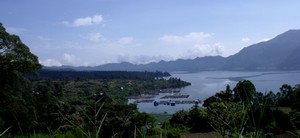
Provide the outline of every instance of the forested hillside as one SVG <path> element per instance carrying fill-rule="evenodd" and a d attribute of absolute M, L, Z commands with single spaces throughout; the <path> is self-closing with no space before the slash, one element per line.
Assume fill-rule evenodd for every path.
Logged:
<path fill-rule="evenodd" d="M 42 70 L 39 70 L 37 76 L 36 74 L 32 74 L 27 77 L 31 80 L 58 80 L 75 80 L 73 79 L 82 80 L 101 80 L 123 79 L 140 80 L 144 80 L 156 78 L 170 77 L 171 75 L 167 72 L 150 72 L 144 71 L 146 72 L 141 72 L 115 71 L 73 71 L 53 70 L 49 70 L 41 69 Z"/>

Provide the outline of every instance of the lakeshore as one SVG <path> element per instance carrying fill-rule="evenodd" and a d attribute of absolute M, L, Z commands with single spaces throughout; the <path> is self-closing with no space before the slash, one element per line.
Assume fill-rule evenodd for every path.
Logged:
<path fill-rule="evenodd" d="M 163 96 L 168 97 L 168 95 L 174 95 L 178 94 L 185 95 L 190 95 L 186 98 L 170 98 L 171 100 L 188 101 L 193 101 L 199 99 L 199 101 L 203 101 L 210 96 L 214 95 L 215 93 L 220 91 L 225 90 L 227 84 L 230 88 L 234 88 L 236 84 L 239 80 L 244 80 L 246 79 L 252 81 L 256 87 L 257 91 L 264 92 L 262 93 L 272 91 L 275 93 L 277 93 L 282 84 L 288 84 L 292 86 L 299 84 L 300 72 L 298 71 L 279 71 L 259 72 L 225 71 L 204 71 L 206 72 L 188 73 L 184 72 L 174 73 L 171 76 L 180 78 L 191 83 L 192 85 L 179 89 L 178 88 L 179 92 L 172 92 L 171 88 L 167 92 L 162 90 L 162 94 L 158 89 L 152 97 L 147 99 L 151 99 L 151 101 L 141 101 L 136 103 L 140 112 L 155 113 L 166 113 L 172 114 L 180 110 L 190 110 L 194 104 L 177 104 L 174 106 L 154 106 L 154 101 L 160 101 L 169 100 L 169 98 L 165 99 L 161 99 Z M 129 99 L 129 103 L 133 103 L 138 99 Z M 232 77 L 239 78 L 238 80 L 232 78 Z M 159 105 L 164 105 L 163 103 Z"/>

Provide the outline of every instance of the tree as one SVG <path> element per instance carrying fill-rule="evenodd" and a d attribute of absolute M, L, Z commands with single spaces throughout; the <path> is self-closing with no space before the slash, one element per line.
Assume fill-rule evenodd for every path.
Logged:
<path fill-rule="evenodd" d="M 23 43 L 17 35 L 12 35 L 8 34 L 0 22 L 0 63 L 1 71 L 9 71 L 7 72 L 15 71 L 23 73 L 29 73 L 38 69 L 42 66 L 39 64 L 37 56 L 31 53 L 29 48 Z"/>
<path fill-rule="evenodd" d="M 221 102 L 221 99 L 219 97 L 215 96 L 210 96 L 210 97 L 204 100 L 203 105 L 204 107 L 208 107 L 213 103 Z"/>
<path fill-rule="evenodd" d="M 188 112 L 183 110 L 179 110 L 181 111 L 178 111 L 174 114 L 172 116 L 169 121 L 172 126 L 185 126 L 187 122 L 188 118 Z"/>
<path fill-rule="evenodd" d="M 136 112 L 130 119 L 131 121 L 136 127 L 137 128 L 140 130 L 144 127 L 148 130 L 147 131 L 154 127 L 155 126 L 154 124 L 156 120 L 156 118 L 155 118 L 149 114 L 144 112 Z"/>
<path fill-rule="evenodd" d="M 277 96 L 271 91 L 268 93 L 267 93 L 266 97 L 265 95 L 267 105 L 272 106 L 276 106 L 276 105 L 278 101 Z"/>
<path fill-rule="evenodd" d="M 280 88 L 280 94 L 281 94 L 279 98 L 278 104 L 281 106 L 291 106 L 294 100 L 295 95 L 294 94 L 293 90 L 291 86 L 287 84 L 283 84 Z"/>
<path fill-rule="evenodd" d="M 31 103 L 34 101 L 32 92 L 31 83 L 26 79 L 25 75 L 36 71 L 41 67 L 36 56 L 30 52 L 29 48 L 23 43 L 17 35 L 9 35 L 0 22 L 0 85 L 0 120 L 5 120 L 3 124 L 4 129 L 12 125 L 11 131 L 27 131 L 31 125 L 33 116 L 34 109 Z M 4 130 L 1 127 L 0 130 Z"/>
<path fill-rule="evenodd" d="M 212 127 L 223 136 L 230 135 L 228 136 L 234 137 L 240 134 L 240 132 L 244 126 L 246 124 L 244 124 L 246 120 L 245 118 L 247 113 L 247 110 L 244 105 L 240 103 L 221 102 L 219 103 L 212 103 L 207 109 L 207 110 L 209 121 Z"/>
<path fill-rule="evenodd" d="M 229 84 L 228 86 L 227 84 L 226 89 L 225 91 L 221 91 L 218 93 L 216 93 L 216 96 L 220 98 L 220 100 L 221 98 L 223 102 L 224 101 L 228 102 L 232 101 L 233 96 L 232 91 L 232 89 L 231 91 Z"/>
<path fill-rule="evenodd" d="M 295 84 L 294 91 L 295 94 L 293 95 L 295 95 L 294 102 L 292 106 L 293 109 L 300 111 L 300 99 L 299 101 L 300 97 L 300 84 L 296 85 Z"/>
<path fill-rule="evenodd" d="M 188 118 L 189 118 L 187 122 L 187 126 L 190 127 L 190 132 L 208 132 L 212 131 L 212 129 L 208 121 L 209 121 L 207 117 L 207 111 L 206 113 L 204 109 L 197 108 L 199 107 L 197 106 L 193 106 L 191 110 L 189 111 Z"/>
<path fill-rule="evenodd" d="M 211 104 L 217 102 L 232 102 L 233 100 L 233 96 L 232 89 L 231 91 L 229 84 L 228 86 L 227 84 L 226 89 L 225 91 L 221 91 L 215 94 L 215 95 L 208 98 L 204 100 L 203 105 L 204 107 L 208 107 Z"/>
<path fill-rule="evenodd" d="M 248 80 L 242 80 L 244 81 L 239 81 L 234 89 L 234 97 L 236 101 L 241 101 L 247 103 L 253 102 L 254 94 L 256 93 L 256 89 L 252 82 Z"/>
<path fill-rule="evenodd" d="M 125 104 L 121 104 L 105 103 L 105 104 L 101 110 L 100 114 L 103 113 L 101 114 L 107 113 L 107 115 L 104 122 L 103 123 L 103 129 L 101 132 L 101 136 L 104 137 L 113 137 L 114 135 L 117 137 L 129 137 L 133 134 L 127 132 L 133 132 L 135 127 L 135 125 L 140 128 L 140 125 L 149 125 L 151 126 L 155 120 L 153 117 L 145 113 L 138 114 L 137 112 L 137 108 L 135 104 L 128 104 L 130 105 Z"/>

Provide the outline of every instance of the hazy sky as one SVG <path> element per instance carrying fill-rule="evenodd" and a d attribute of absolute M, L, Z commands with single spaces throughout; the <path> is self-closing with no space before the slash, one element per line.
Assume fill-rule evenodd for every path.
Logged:
<path fill-rule="evenodd" d="M 133 63 L 141 64 L 163 60 L 174 60 L 180 58 L 188 59 L 191 58 L 215 55 L 228 56 L 238 52 L 242 48 L 258 42 L 272 38 L 279 34 L 291 29 L 300 29 L 300 0 L 1 0 L 0 16 L 0 20 L 8 32 L 19 35 L 24 43 L 30 48 L 32 52 L 38 56 L 41 63 L 48 66 L 53 65 L 72 65 L 76 66 L 85 65 L 93 66 L 106 63 L 127 61 Z"/>

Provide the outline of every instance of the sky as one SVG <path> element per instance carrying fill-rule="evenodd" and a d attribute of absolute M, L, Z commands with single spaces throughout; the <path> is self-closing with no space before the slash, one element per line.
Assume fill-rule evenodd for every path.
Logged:
<path fill-rule="evenodd" d="M 38 56 L 40 63 L 46 66 L 59 66 L 63 65 L 82 66 L 94 66 L 109 63 L 129 62 L 136 64 L 144 64 L 152 62 L 157 62 L 161 60 L 170 61 L 178 59 L 192 59 L 197 57 L 212 56 L 221 56 L 226 57 L 234 54 L 238 52 L 243 48 L 259 42 L 269 40 L 280 34 L 292 29 L 300 29 L 300 0 L 294 0 L 177 0 L 1 0 L 0 17 L 0 21 L 9 33 L 18 35 L 25 44 L 30 48 L 31 52 Z"/>

